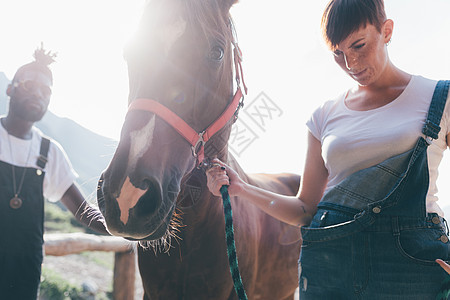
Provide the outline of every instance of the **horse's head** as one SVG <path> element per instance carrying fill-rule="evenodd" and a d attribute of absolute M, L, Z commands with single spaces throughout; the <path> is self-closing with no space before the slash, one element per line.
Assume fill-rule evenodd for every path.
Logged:
<path fill-rule="evenodd" d="M 201 133 L 218 119 L 230 103 L 232 98 L 233 36 L 229 10 L 236 0 L 152 0 L 147 4 L 138 31 L 125 51 L 129 74 L 129 110 L 123 125 L 120 142 L 111 163 L 102 175 L 98 190 L 98 203 L 111 233 L 134 239 L 154 240 L 164 237 L 173 217 L 182 180 L 196 167 L 198 153 L 203 153 L 201 136 L 197 136 L 190 141 L 188 136 L 182 134 L 169 122 L 179 117 L 179 122 L 185 122 L 194 133 Z M 231 122 L 229 122 L 203 146 L 207 156 L 225 157 Z M 152 109 L 143 108 L 147 103 L 152 103 Z M 159 109 L 174 113 L 168 115 Z"/>

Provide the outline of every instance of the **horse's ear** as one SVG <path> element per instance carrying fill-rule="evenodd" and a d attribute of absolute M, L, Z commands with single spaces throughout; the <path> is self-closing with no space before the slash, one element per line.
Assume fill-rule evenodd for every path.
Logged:
<path fill-rule="evenodd" d="M 221 2 L 221 6 L 222 6 L 224 12 L 227 13 L 228 13 L 231 7 L 239 1 L 240 0 L 218 0 Z"/>

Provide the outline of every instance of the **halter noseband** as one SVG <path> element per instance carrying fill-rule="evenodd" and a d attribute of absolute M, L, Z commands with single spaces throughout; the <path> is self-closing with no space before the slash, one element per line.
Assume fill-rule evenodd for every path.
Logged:
<path fill-rule="evenodd" d="M 157 115 L 170 125 L 191 144 L 193 156 L 197 158 L 197 162 L 198 164 L 202 162 L 204 158 L 204 145 L 212 136 L 225 126 L 235 114 L 237 118 L 237 113 L 242 103 L 240 101 L 243 97 L 243 95 L 240 88 L 238 88 L 231 102 L 221 116 L 206 129 L 199 133 L 190 126 L 180 117 L 165 106 L 154 100 L 145 98 L 139 98 L 133 101 L 129 106 L 128 111 L 137 110 L 148 111 Z"/>
<path fill-rule="evenodd" d="M 192 152 L 193 156 L 197 159 L 197 167 L 204 159 L 204 145 L 209 141 L 211 137 L 224 127 L 229 122 L 233 116 L 236 120 L 240 108 L 243 106 L 243 102 L 244 96 L 241 90 L 241 77 L 245 95 L 247 92 L 247 88 L 244 82 L 241 61 L 242 63 L 242 53 L 239 48 L 237 42 L 233 24 L 230 19 L 230 24 L 232 32 L 233 39 L 232 39 L 234 62 L 236 77 L 237 89 L 232 100 L 223 113 L 209 126 L 204 130 L 200 132 L 196 131 L 181 118 L 165 106 L 152 99 L 144 98 L 139 98 L 132 101 L 128 108 L 128 112 L 135 110 L 148 111 L 157 115 L 171 126 L 183 137 L 191 144 Z"/>

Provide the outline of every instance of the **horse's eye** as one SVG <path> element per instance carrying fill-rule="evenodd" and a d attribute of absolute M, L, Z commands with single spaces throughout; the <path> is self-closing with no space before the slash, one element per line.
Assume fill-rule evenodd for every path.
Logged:
<path fill-rule="evenodd" d="M 222 60 L 222 59 L 224 55 L 224 51 L 222 47 L 218 46 L 214 46 L 211 50 L 209 56 L 209 58 L 213 60 L 218 61 Z"/>

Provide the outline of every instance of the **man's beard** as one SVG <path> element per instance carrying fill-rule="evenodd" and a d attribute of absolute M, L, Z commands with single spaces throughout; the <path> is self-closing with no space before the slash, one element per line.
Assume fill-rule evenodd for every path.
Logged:
<path fill-rule="evenodd" d="M 19 103 L 16 101 L 11 101 L 10 104 L 10 110 L 12 110 L 13 111 L 15 115 L 24 120 L 30 122 L 37 122 L 41 120 L 45 114 L 47 110 L 48 109 L 40 110 L 30 110 L 29 108 L 25 107 L 26 104 L 22 102 L 23 103 Z"/>

